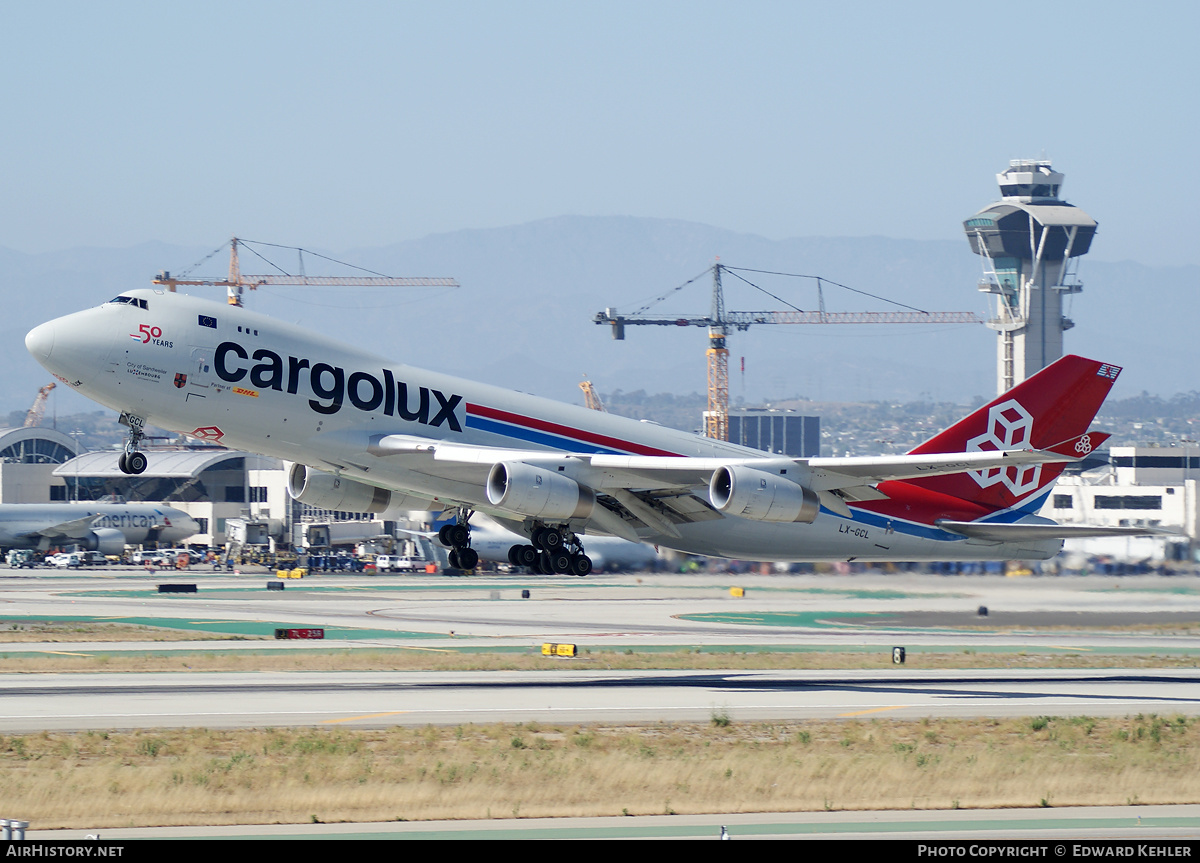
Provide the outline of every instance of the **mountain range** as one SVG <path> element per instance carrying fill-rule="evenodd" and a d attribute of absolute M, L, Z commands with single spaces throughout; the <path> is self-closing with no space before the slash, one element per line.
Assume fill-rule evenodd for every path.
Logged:
<path fill-rule="evenodd" d="M 462 287 L 365 289 L 274 286 L 247 293 L 246 306 L 364 346 L 391 359 L 581 404 L 578 384 L 585 372 L 601 393 L 621 390 L 684 394 L 706 390 L 706 330 L 692 327 L 628 327 L 625 341 L 613 341 L 609 327 L 593 324 L 592 315 L 610 306 L 628 314 L 665 295 L 647 310 L 663 317 L 707 314 L 711 301 L 711 276 L 704 272 L 715 260 L 736 267 L 822 277 L 825 308 L 830 311 L 892 311 L 904 306 L 931 311 L 972 311 L 988 316 L 987 297 L 976 290 L 982 267 L 964 239 L 924 241 L 874 237 L 812 237 L 775 240 L 693 223 L 652 218 L 563 216 L 503 228 L 454 231 L 386 246 L 320 253 L 388 276 L 453 276 Z M 797 397 L 828 401 L 967 401 L 994 394 L 997 334 L 982 325 L 758 325 L 729 336 L 731 398 L 755 404 Z M 1066 349 L 1125 367 L 1112 397 L 1125 398 L 1143 392 L 1164 396 L 1200 389 L 1194 367 L 1200 266 L 1169 267 L 1085 259 L 1080 269 L 1085 291 L 1071 298 Z M 23 348 L 27 329 L 51 317 L 102 302 L 128 289 L 147 286 L 159 270 L 221 277 L 227 268 L 227 250 L 192 268 L 213 249 L 150 242 L 119 249 L 79 248 L 31 255 L 0 247 L 0 278 L 11 304 L 0 326 L 0 357 L 7 373 L 0 394 L 0 410 L 26 409 L 47 377 Z M 723 281 L 727 310 L 812 310 L 819 306 L 815 280 L 741 271 Z M 355 272 L 315 256 L 252 245 L 240 258 L 243 273 L 296 272 L 301 265 L 309 275 L 344 275 Z M 63 414 L 90 408 L 77 394 L 55 394 Z M 190 288 L 220 301 L 220 288 Z"/>

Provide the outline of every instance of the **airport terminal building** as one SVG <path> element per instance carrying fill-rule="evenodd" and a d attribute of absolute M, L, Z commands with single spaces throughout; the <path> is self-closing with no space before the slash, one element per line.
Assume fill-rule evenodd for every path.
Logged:
<path fill-rule="evenodd" d="M 0 504 L 38 504 L 83 501 L 118 500 L 167 503 L 188 513 L 200 523 L 203 532 L 189 540 L 190 545 L 224 545 L 227 520 L 235 518 L 261 520 L 274 524 L 277 534 L 283 536 L 283 524 L 293 516 L 293 502 L 287 493 L 285 473 L 279 460 L 215 447 L 181 447 L 150 451 L 150 466 L 143 475 L 126 475 L 118 467 L 119 450 L 81 452 L 76 440 L 69 434 L 48 427 L 0 428 Z"/>
<path fill-rule="evenodd" d="M 1110 451 L 1108 467 L 1060 477 L 1040 514 L 1066 524 L 1088 524 L 1108 526 L 1142 526 L 1178 532 L 1173 535 L 1146 537 L 1110 537 L 1068 541 L 1067 548 L 1094 554 L 1104 554 L 1125 559 L 1162 559 L 1194 560 L 1200 547 L 1200 514 L 1197 507 L 1197 483 L 1200 478 L 1200 447 L 1114 447 Z"/>
<path fill-rule="evenodd" d="M 275 541 L 312 545 L 314 536 L 341 546 L 386 535 L 387 523 L 369 514 L 321 510 L 293 500 L 287 492 L 287 478 L 283 463 L 278 459 L 207 445 L 180 445 L 146 450 L 149 464 L 144 474 L 123 474 L 118 465 L 120 450 L 81 452 L 74 436 L 46 427 L 0 429 L 0 504 L 119 501 L 164 503 L 186 512 L 198 522 L 202 531 L 187 542 L 195 546 L 221 546 L 227 544 L 229 522 L 238 520 L 259 526 L 259 533 Z"/>
<path fill-rule="evenodd" d="M 78 444 L 72 436 L 54 429 L 39 427 L 0 428 L 0 503 L 39 503 L 62 502 L 69 500 L 65 482 L 54 474 L 55 469 L 68 462 L 79 452 Z"/>

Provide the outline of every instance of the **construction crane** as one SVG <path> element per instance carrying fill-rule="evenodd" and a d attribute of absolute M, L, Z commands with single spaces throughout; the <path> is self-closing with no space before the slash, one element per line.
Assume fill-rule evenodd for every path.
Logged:
<path fill-rule="evenodd" d="M 709 344 L 706 352 L 708 376 L 708 409 L 705 414 L 705 435 L 712 438 L 728 441 L 729 386 L 727 336 L 731 330 L 747 331 L 754 324 L 943 324 L 984 323 L 983 319 L 971 312 L 927 312 L 907 306 L 906 312 L 826 312 L 822 287 L 824 282 L 878 299 L 885 299 L 817 276 L 730 267 L 718 262 L 697 276 L 647 304 L 633 314 L 623 315 L 611 307 L 593 315 L 594 324 L 610 324 L 614 340 L 624 340 L 626 326 L 639 325 L 708 327 Z M 787 305 L 791 305 L 741 276 L 739 272 L 759 273 L 817 280 L 819 311 L 803 311 L 793 306 L 791 311 L 727 311 L 724 304 L 722 273 L 728 273 Z M 696 281 L 710 272 L 713 280 L 711 308 L 709 315 L 665 318 L 643 315 L 646 309 Z"/>
<path fill-rule="evenodd" d="M 28 428 L 37 427 L 40 423 L 44 414 L 47 400 L 50 393 L 56 386 L 53 381 L 39 389 L 34 401 L 24 420 L 23 427 Z"/>
<path fill-rule="evenodd" d="M 599 395 L 596 391 L 593 384 L 585 374 L 583 381 L 579 382 L 579 387 L 584 393 L 586 407 L 589 409 L 602 412 L 607 412 Z"/>
<path fill-rule="evenodd" d="M 243 289 L 255 290 L 261 285 L 348 286 L 371 287 L 421 287 L 428 286 L 458 288 L 460 283 L 450 278 L 406 277 L 389 277 L 376 274 L 366 277 L 342 277 L 295 275 L 284 272 L 268 275 L 246 275 L 241 272 L 238 253 L 238 246 L 251 242 L 234 237 L 230 241 L 230 260 L 228 276 L 223 279 L 188 279 L 173 277 L 165 270 L 152 280 L 153 284 L 165 286 L 173 293 L 179 285 L 190 286 L 215 286 L 227 288 L 227 301 L 230 305 L 243 306 Z M 303 250 L 296 247 L 277 247 L 294 249 L 301 254 L 300 261 L 303 270 Z M 224 247 L 223 245 L 193 267 L 198 266 Z M 310 251 L 309 255 L 334 260 Z M 257 245 L 276 246 L 268 243 L 255 243 Z M 345 262 L 333 261 L 340 264 Z"/>

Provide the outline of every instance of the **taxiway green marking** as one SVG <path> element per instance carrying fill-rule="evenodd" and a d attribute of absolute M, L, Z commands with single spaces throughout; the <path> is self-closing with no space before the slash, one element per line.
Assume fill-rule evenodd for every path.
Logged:
<path fill-rule="evenodd" d="M 826 628 L 835 625 L 838 618 L 859 619 L 872 616 L 872 613 L 837 613 L 817 611 L 805 611 L 801 612 L 715 612 L 677 615 L 681 619 L 702 622 L 787 627 Z"/>

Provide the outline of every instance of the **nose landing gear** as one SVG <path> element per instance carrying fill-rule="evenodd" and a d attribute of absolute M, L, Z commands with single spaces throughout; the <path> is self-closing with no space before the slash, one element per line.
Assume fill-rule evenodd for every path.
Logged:
<path fill-rule="evenodd" d="M 118 460 L 119 469 L 124 473 L 135 475 L 143 473 L 148 465 L 148 460 L 145 454 L 140 451 L 140 444 L 144 436 L 145 419 L 126 413 L 122 413 L 118 422 L 129 427 L 129 432 L 125 445 L 125 450 Z"/>

